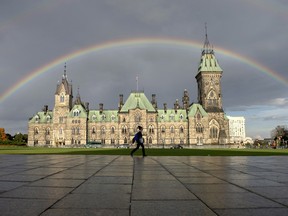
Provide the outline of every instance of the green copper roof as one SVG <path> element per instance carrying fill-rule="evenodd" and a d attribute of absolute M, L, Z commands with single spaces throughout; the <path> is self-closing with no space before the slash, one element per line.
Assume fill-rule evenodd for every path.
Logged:
<path fill-rule="evenodd" d="M 200 63 L 198 68 L 198 72 L 204 71 L 209 72 L 222 72 L 222 70 L 217 61 L 217 60 L 212 50 L 211 52 L 207 53 L 208 52 L 203 52 L 201 58 Z"/>
<path fill-rule="evenodd" d="M 37 112 L 37 114 L 32 117 L 29 121 L 29 123 L 52 123 L 53 116 L 53 112 L 51 111 L 46 112 L 42 111 L 41 112 Z"/>
<path fill-rule="evenodd" d="M 149 112 L 156 112 L 156 111 L 153 106 L 147 98 L 143 92 L 134 92 L 130 94 L 130 95 L 121 109 L 120 112 L 128 112 L 129 110 L 138 108 L 143 110 L 147 110 Z"/>
<path fill-rule="evenodd" d="M 174 122 L 187 121 L 187 117 L 186 110 L 184 109 L 178 109 L 176 113 L 175 109 L 167 109 L 165 113 L 165 110 L 158 110 L 158 122 Z"/>
<path fill-rule="evenodd" d="M 89 122 L 118 122 L 118 111 L 116 110 L 103 110 L 103 111 L 100 115 L 100 111 L 98 110 L 90 110 L 89 113 Z"/>
<path fill-rule="evenodd" d="M 203 107 L 199 104 L 194 103 L 193 105 L 192 103 L 192 107 L 191 105 L 189 111 L 188 116 L 190 117 L 194 117 L 196 114 L 198 110 L 202 116 L 208 116 L 207 112 L 203 109 Z"/>
<path fill-rule="evenodd" d="M 76 105 L 74 105 L 72 109 L 68 115 L 68 117 L 72 118 L 71 117 L 85 118 L 87 117 L 87 113 L 83 106 L 80 104 Z"/>

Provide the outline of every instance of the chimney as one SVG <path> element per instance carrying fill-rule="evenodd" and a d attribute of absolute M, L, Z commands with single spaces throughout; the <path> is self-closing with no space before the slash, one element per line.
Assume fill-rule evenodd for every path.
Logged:
<path fill-rule="evenodd" d="M 85 106 L 86 111 L 89 111 L 89 103 L 87 102 L 86 101 Z"/>
<path fill-rule="evenodd" d="M 48 112 L 48 105 L 44 105 L 44 106 L 43 110 L 45 114 Z"/>
<path fill-rule="evenodd" d="M 163 104 L 164 108 L 164 112 L 167 113 L 167 104 L 165 103 Z"/>
<path fill-rule="evenodd" d="M 177 98 L 176 101 L 174 104 L 175 113 L 177 113 L 177 111 L 179 108 L 179 103 Z"/>
<path fill-rule="evenodd" d="M 119 111 L 120 111 L 123 105 L 123 94 L 119 94 L 119 106 L 118 104 Z"/>
<path fill-rule="evenodd" d="M 152 101 L 151 102 L 154 108 L 157 109 L 157 103 L 156 98 L 156 94 L 152 94 Z"/>
<path fill-rule="evenodd" d="M 101 115 L 103 111 L 103 103 L 99 103 L 99 109 Z"/>

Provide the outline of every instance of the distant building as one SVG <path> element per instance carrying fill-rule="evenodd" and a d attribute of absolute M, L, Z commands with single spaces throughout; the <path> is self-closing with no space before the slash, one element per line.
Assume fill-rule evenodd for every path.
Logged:
<path fill-rule="evenodd" d="M 57 86 L 55 94 L 55 104 L 52 111 L 45 105 L 43 111 L 38 112 L 29 120 L 28 141 L 28 146 L 49 145 L 53 146 L 74 145 L 72 144 L 82 145 L 93 142 L 99 142 L 108 146 L 114 146 L 118 144 L 130 143 L 138 125 L 142 126 L 144 129 L 143 133 L 146 145 L 168 147 L 174 144 L 181 144 L 187 147 L 192 147 L 198 145 L 216 145 L 229 144 L 229 122 L 223 110 L 222 103 L 221 82 L 222 70 L 218 63 L 206 34 L 206 39 L 204 45 L 196 77 L 198 88 L 198 103 L 190 103 L 189 93 L 185 89 L 182 98 L 182 105 L 177 99 L 173 108 L 167 108 L 166 104 L 160 109 L 157 104 L 156 95 L 153 94 L 150 102 L 143 92 L 136 91 L 131 93 L 125 102 L 122 94 L 119 95 L 119 102 L 118 109 L 110 110 L 106 110 L 103 104 L 99 104 L 99 109 L 89 109 L 89 103 L 83 103 L 80 97 L 79 91 L 74 102 L 73 99 L 72 84 L 68 82 L 66 72 L 66 65 L 62 80 Z"/>
<path fill-rule="evenodd" d="M 229 120 L 229 126 L 230 142 L 232 143 L 236 143 L 236 144 L 240 143 L 244 143 L 246 141 L 245 124 L 245 118 L 243 117 L 237 117 L 227 116 L 227 117 Z"/>

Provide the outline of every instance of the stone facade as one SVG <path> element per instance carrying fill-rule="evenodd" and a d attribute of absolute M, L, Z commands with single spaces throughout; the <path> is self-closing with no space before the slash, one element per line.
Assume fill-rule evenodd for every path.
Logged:
<path fill-rule="evenodd" d="M 72 145 L 85 145 L 88 143 L 100 143 L 105 146 L 113 147 L 119 144 L 130 143 L 136 131 L 137 126 L 140 125 L 144 128 L 143 133 L 146 145 L 150 146 L 167 147 L 176 144 L 180 144 L 186 147 L 192 147 L 198 145 L 216 145 L 229 144 L 229 122 L 223 110 L 222 104 L 221 83 L 222 71 L 215 57 L 214 52 L 209 43 L 206 36 L 206 39 L 196 77 L 198 88 L 198 103 L 190 103 L 188 90 L 184 90 L 181 106 L 177 100 L 172 109 L 167 107 L 165 103 L 163 109 L 158 109 L 157 104 L 156 95 L 152 95 L 151 101 L 148 100 L 144 92 L 132 92 L 124 104 L 123 95 L 119 95 L 119 102 L 118 109 L 112 110 L 105 110 L 103 104 L 99 104 L 99 109 L 95 110 L 89 110 L 89 103 L 83 104 L 78 93 L 73 104 L 72 85 L 68 82 L 66 74 L 66 67 L 61 83 L 57 85 L 55 96 L 55 104 L 53 110 L 49 110 L 47 105 L 42 111 L 37 113 L 29 120 L 28 141 L 28 146 L 47 145 L 55 146 Z"/>

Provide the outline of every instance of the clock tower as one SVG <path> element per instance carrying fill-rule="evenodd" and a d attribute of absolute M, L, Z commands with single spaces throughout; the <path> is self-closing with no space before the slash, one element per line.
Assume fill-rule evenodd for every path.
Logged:
<path fill-rule="evenodd" d="M 222 104 L 221 83 L 220 83 L 222 75 L 222 70 L 217 61 L 214 54 L 213 48 L 210 44 L 208 40 L 207 33 L 206 29 L 206 36 L 198 69 L 198 72 L 195 78 L 196 78 L 198 86 L 198 101 L 203 107 L 207 112 L 223 112 Z"/>

